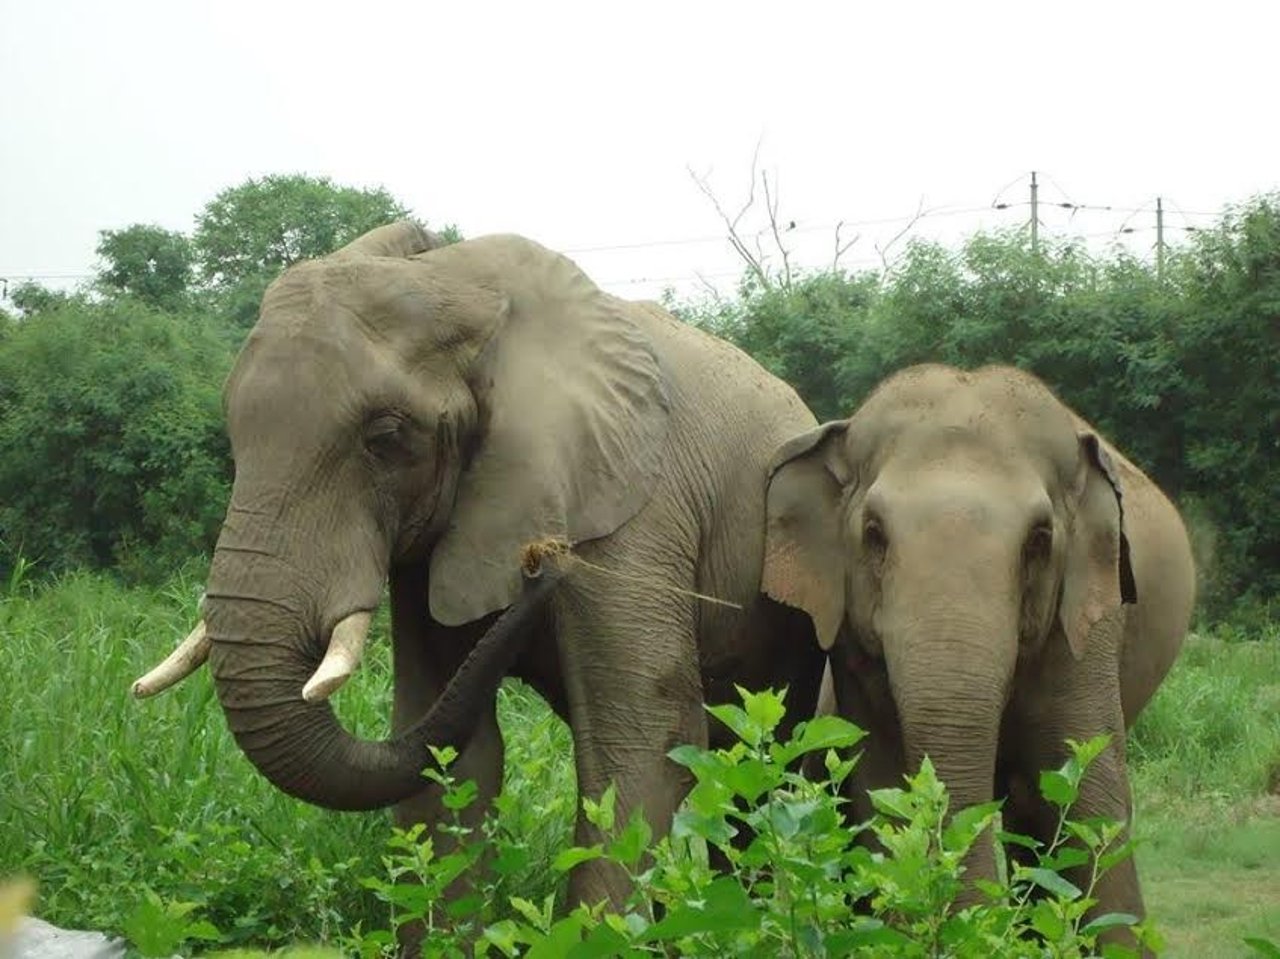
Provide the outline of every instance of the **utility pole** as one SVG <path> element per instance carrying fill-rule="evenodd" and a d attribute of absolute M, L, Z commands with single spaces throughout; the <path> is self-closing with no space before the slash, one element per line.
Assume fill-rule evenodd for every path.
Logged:
<path fill-rule="evenodd" d="M 1156 218 L 1157 240 L 1156 246 L 1157 266 L 1157 280 L 1162 282 L 1164 273 L 1165 246 L 1164 239 L 1164 213 L 1162 203 L 1162 197 L 1157 197 L 1156 206 Z"/>
<path fill-rule="evenodd" d="M 1030 222 L 1031 249 L 1033 254 L 1038 253 L 1038 185 L 1036 172 L 1032 170 L 1030 188 L 1030 205 L 1031 209 Z"/>

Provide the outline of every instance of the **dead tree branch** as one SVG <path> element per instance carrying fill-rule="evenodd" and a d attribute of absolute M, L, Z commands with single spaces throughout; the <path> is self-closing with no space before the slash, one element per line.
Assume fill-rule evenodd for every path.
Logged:
<path fill-rule="evenodd" d="M 861 237 L 860 233 L 855 234 L 852 238 L 842 244 L 841 239 L 841 230 L 844 225 L 844 221 L 842 220 L 836 223 L 834 239 L 834 251 L 831 266 L 831 270 L 834 274 L 839 268 L 839 260 L 846 252 L 856 244 Z"/>
<path fill-rule="evenodd" d="M 760 147 L 758 142 L 752 160 L 749 191 L 746 200 L 737 214 L 731 217 L 725 210 L 704 176 L 700 176 L 687 166 L 688 172 L 699 189 L 708 199 L 726 227 L 730 244 L 746 265 L 749 271 L 754 274 L 763 287 L 768 288 L 772 285 L 764 264 L 764 256 L 756 235 L 756 249 L 754 253 L 747 245 L 739 228 L 739 224 L 755 203 L 755 187 Z"/>
<path fill-rule="evenodd" d="M 782 285 L 784 290 L 790 290 L 792 283 L 792 273 L 789 252 L 782 239 L 778 219 L 778 197 L 771 193 L 767 171 L 761 174 L 766 209 L 769 221 L 769 227 L 782 261 Z"/>
<path fill-rule="evenodd" d="M 891 248 L 916 226 L 920 220 L 933 211 L 925 209 L 925 200 L 922 195 L 915 213 L 901 230 L 896 233 L 889 241 L 882 246 L 878 243 L 873 244 L 881 260 L 882 268 L 882 273 L 886 276 L 892 271 L 888 259 L 888 254 Z"/>

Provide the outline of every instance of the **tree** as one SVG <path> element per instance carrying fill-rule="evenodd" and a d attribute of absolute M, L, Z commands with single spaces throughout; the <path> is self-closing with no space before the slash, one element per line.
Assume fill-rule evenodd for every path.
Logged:
<path fill-rule="evenodd" d="M 301 260 L 325 255 L 372 228 L 409 216 L 407 210 L 384 189 L 367 190 L 335 185 L 329 179 L 295 175 L 271 175 L 221 191 L 198 216 L 193 240 L 202 280 L 222 299 L 223 309 L 239 327 L 252 325 L 264 289 L 285 267 Z"/>
<path fill-rule="evenodd" d="M 24 317 L 31 317 L 51 310 L 72 301 L 75 297 L 61 291 L 51 289 L 33 280 L 28 280 L 17 284 L 9 292 L 9 300 Z"/>
<path fill-rule="evenodd" d="M 1224 594 L 1251 593 L 1258 598 L 1280 594 L 1280 506 L 1275 495 L 1280 486 L 1280 193 L 1264 195 L 1228 212 L 1214 229 L 1196 233 L 1190 250 L 1175 260 L 1171 274 L 1185 302 L 1185 315 L 1178 328 L 1184 381 L 1187 487 L 1216 525 L 1219 536 L 1210 587 Z"/>
<path fill-rule="evenodd" d="M 150 305 L 162 308 L 174 308 L 180 304 L 192 279 L 194 254 L 190 241 L 183 234 L 152 225 L 135 224 L 121 230 L 102 230 L 96 252 L 105 261 L 98 276 L 100 286 L 111 292 L 129 294 Z"/>

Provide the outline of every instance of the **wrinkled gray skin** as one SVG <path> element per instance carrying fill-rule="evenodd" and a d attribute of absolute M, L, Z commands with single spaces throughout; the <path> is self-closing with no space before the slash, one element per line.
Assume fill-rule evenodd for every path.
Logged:
<path fill-rule="evenodd" d="M 834 709 L 869 731 L 854 787 L 854 816 L 870 814 L 865 789 L 894 785 L 927 754 L 950 789 L 954 809 L 1006 796 L 1005 828 L 1049 840 L 1055 825 L 1054 811 L 1038 798 L 1038 771 L 1059 766 L 1067 758 L 1063 741 L 1110 733 L 1113 745 L 1092 765 L 1074 816 L 1130 816 L 1130 794 L 1124 758 L 1125 732 L 1173 663 L 1188 626 L 1194 598 L 1194 575 L 1187 535 L 1175 509 L 1152 482 L 1031 376 L 1011 368 L 990 367 L 971 373 L 930 365 L 910 368 L 886 380 L 850 419 L 824 425 L 785 444 L 775 458 L 768 493 L 768 530 L 764 588 L 769 595 L 810 613 L 823 646 L 831 649 Z M 1098 889 L 1099 912 L 1144 913 L 1132 860 L 1111 870 Z M 983 841 L 970 859 L 970 876 L 993 876 L 993 848 Z"/>
<path fill-rule="evenodd" d="M 601 292 L 571 261 L 517 236 L 486 237 L 439 248 L 415 225 L 376 229 L 330 257 L 294 266 L 272 285 L 226 387 L 225 403 L 236 472 L 231 502 L 210 571 L 205 608 L 217 693 L 233 733 L 251 761 L 280 789 L 325 807 L 364 809 L 394 804 L 401 824 L 437 818 L 439 793 L 418 777 L 421 749 L 354 739 L 337 721 L 328 703 L 306 704 L 299 695 L 338 621 L 376 606 L 389 580 L 394 650 L 394 731 L 403 731 L 424 715 L 493 617 L 519 594 L 521 545 L 543 536 L 567 537 L 581 557 L 609 572 L 572 565 L 512 671 L 538 689 L 572 728 L 580 793 L 596 796 L 615 781 L 621 821 L 641 806 L 656 830 L 664 830 L 690 783 L 664 754 L 676 744 L 708 742 L 703 702 L 729 699 L 734 686 L 790 685 L 794 720 L 812 712 L 823 662 L 807 617 L 760 596 L 766 466 L 775 447 L 815 422 L 793 392 L 739 351 L 670 317 L 655 305 L 625 302 Z M 478 817 L 502 783 L 503 746 L 491 697 L 469 704 L 476 731 L 452 771 L 478 783 L 482 800 L 467 813 Z M 623 877 L 587 862 L 570 879 L 574 898 L 622 897 Z M 698 601 L 679 590 L 708 594 L 742 605 L 740 610 Z M 578 821 L 578 842 L 593 841 L 587 823 Z"/>

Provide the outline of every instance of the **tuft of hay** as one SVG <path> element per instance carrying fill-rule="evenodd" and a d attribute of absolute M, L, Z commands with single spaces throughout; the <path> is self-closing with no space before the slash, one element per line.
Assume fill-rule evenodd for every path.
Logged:
<path fill-rule="evenodd" d="M 611 570 L 590 562 L 572 552 L 572 544 L 562 537 L 549 536 L 527 542 L 521 550 L 521 567 L 525 576 L 532 578 L 540 574 L 543 563 L 549 560 L 557 564 L 561 570 L 566 570 L 572 566 L 582 567 L 605 575 L 641 583 L 651 583 L 653 588 L 692 598 L 696 600 L 739 610 L 744 607 L 737 603 L 674 586 L 656 577 Z"/>
<path fill-rule="evenodd" d="M 561 559 L 570 555 L 571 547 L 568 541 L 560 537 L 546 537 L 526 543 L 521 552 L 521 565 L 524 575 L 531 577 L 537 576 L 541 571 L 543 563 L 549 559 Z"/>

